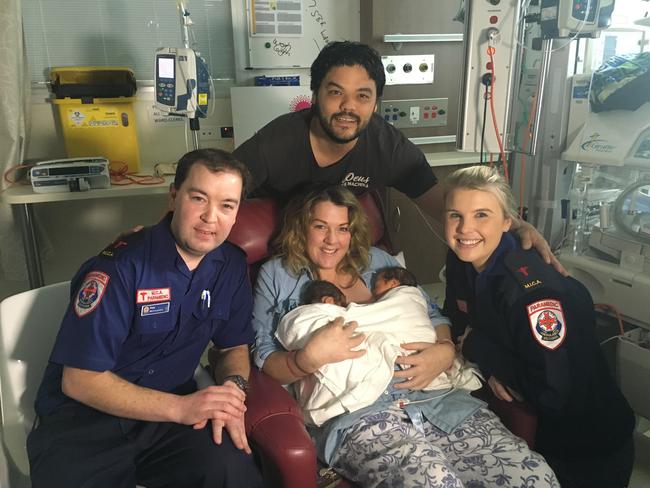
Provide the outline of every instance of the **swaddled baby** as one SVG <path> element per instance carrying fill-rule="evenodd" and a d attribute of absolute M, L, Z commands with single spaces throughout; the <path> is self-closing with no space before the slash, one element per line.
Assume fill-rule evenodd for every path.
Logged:
<path fill-rule="evenodd" d="M 400 344 L 411 342 L 436 342 L 436 332 L 429 319 L 427 302 L 411 273 L 403 268 L 392 267 L 379 270 L 373 278 L 372 288 L 374 303 L 346 305 L 345 295 L 334 285 L 325 281 L 315 280 L 306 285 L 301 294 L 302 305 L 287 313 L 281 320 L 276 332 L 277 339 L 288 350 L 301 349 L 312 333 L 338 317 L 343 317 L 346 322 L 355 321 L 359 324 L 356 331 L 365 335 L 365 341 L 358 347 L 367 351 L 362 357 L 325 365 L 316 372 L 294 384 L 297 399 L 303 410 L 306 422 L 319 426 L 329 419 L 342 413 L 355 411 L 373 403 L 392 382 L 396 357 L 409 354 Z M 460 359 L 455 358 L 451 367 L 433 380 L 424 390 L 442 390 L 454 387 L 472 390 L 480 388 L 481 384 L 472 368 L 464 366 Z"/>

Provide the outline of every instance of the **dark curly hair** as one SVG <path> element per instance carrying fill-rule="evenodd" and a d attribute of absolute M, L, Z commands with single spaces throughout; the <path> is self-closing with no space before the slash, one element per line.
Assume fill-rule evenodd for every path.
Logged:
<path fill-rule="evenodd" d="M 336 41 L 328 44 L 323 48 L 311 66 L 311 79 L 310 88 L 314 94 L 318 91 L 323 80 L 327 74 L 333 67 L 344 66 L 354 66 L 359 65 L 365 68 L 370 78 L 375 82 L 376 86 L 377 98 L 381 97 L 385 83 L 385 78 L 384 67 L 378 52 L 369 46 L 358 42 L 344 41 Z"/>

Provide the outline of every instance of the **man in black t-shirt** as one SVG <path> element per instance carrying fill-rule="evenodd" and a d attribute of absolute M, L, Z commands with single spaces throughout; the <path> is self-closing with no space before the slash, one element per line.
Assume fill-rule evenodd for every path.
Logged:
<path fill-rule="evenodd" d="M 334 149 L 324 154 L 317 146 L 319 141 L 314 142 L 323 128 L 311 108 L 282 115 L 264 127 L 235 151 L 238 158 L 247 164 L 254 176 L 255 195 L 270 196 L 283 200 L 289 199 L 305 186 L 314 183 L 340 183 L 356 194 L 374 189 L 381 190 L 387 187 L 393 187 L 415 199 L 432 188 L 437 180 L 422 152 L 399 131 L 376 114 L 370 113 L 365 126 L 356 138 L 344 144 L 335 143 Z M 351 119 L 346 128 L 359 125 Z M 324 165 L 320 163 L 322 154 L 326 156 Z M 334 116 L 333 126 L 339 122 Z"/>
<path fill-rule="evenodd" d="M 341 184 L 358 194 L 368 190 L 392 187 L 406 194 L 422 209 L 437 220 L 441 220 L 443 205 L 442 190 L 423 153 L 400 132 L 375 112 L 385 84 L 384 68 L 378 53 L 369 46 L 357 42 L 341 41 L 326 45 L 311 66 L 312 108 L 283 115 L 270 122 L 234 151 L 235 157 L 247 165 L 253 176 L 253 196 L 270 196 L 282 201 L 288 200 L 305 186 L 315 183 Z M 524 250 L 534 246 L 544 259 L 565 275 L 565 270 L 554 256 L 541 234 L 530 224 L 521 221 L 512 223 L 519 236 Z"/>
<path fill-rule="evenodd" d="M 269 196 L 285 200 L 307 185 L 314 183 L 342 184 L 358 194 L 371 189 L 395 188 L 416 200 L 431 190 L 437 181 L 423 153 L 398 130 L 375 113 L 378 99 L 382 94 L 385 83 L 384 68 L 376 51 L 366 45 L 350 42 L 336 42 L 326 45 L 312 65 L 311 70 L 312 108 L 283 115 L 268 124 L 235 150 L 236 157 L 247 165 L 253 174 L 255 194 Z"/>

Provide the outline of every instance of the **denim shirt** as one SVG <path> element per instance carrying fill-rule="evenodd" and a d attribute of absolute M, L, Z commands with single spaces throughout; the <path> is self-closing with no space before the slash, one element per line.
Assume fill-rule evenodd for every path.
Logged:
<path fill-rule="evenodd" d="M 451 431 L 485 403 L 473 398 L 464 390 L 430 391 L 426 392 L 394 389 L 391 385 L 373 405 L 352 413 L 344 414 L 332 419 L 319 428 L 313 428 L 309 430 L 315 438 L 320 457 L 328 463 L 344 434 L 345 430 L 364 416 L 383 411 L 389 406 L 399 400 L 407 399 L 410 403 L 403 407 L 415 425 L 422 427 L 423 417 L 446 433 Z M 261 370 L 267 357 L 275 351 L 285 351 L 274 335 L 279 322 L 283 315 L 299 305 L 300 293 L 304 285 L 314 279 L 307 270 L 302 271 L 298 277 L 283 269 L 281 258 L 274 258 L 263 265 L 260 269 L 255 287 L 252 324 L 256 335 L 256 341 L 254 349 L 254 361 Z M 365 284 L 370 288 L 372 275 L 379 269 L 390 266 L 401 266 L 394 257 L 380 249 L 371 247 L 369 268 L 360 275 Z M 432 303 L 424 291 L 422 292 L 428 302 L 429 314 L 433 326 L 449 325 L 449 320 L 441 315 L 436 305 Z"/>

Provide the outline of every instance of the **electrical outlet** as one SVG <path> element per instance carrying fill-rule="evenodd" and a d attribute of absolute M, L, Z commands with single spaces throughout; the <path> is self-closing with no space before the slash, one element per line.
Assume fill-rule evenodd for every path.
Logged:
<path fill-rule="evenodd" d="M 447 122 L 448 98 L 433 98 L 431 99 L 414 99 L 392 100 L 382 100 L 379 113 L 389 123 L 398 128 L 446 126 Z"/>
<path fill-rule="evenodd" d="M 214 126 L 204 126 L 199 129 L 198 134 L 199 140 L 207 141 L 208 140 L 215 140 L 219 138 L 220 131 L 218 127 Z"/>

